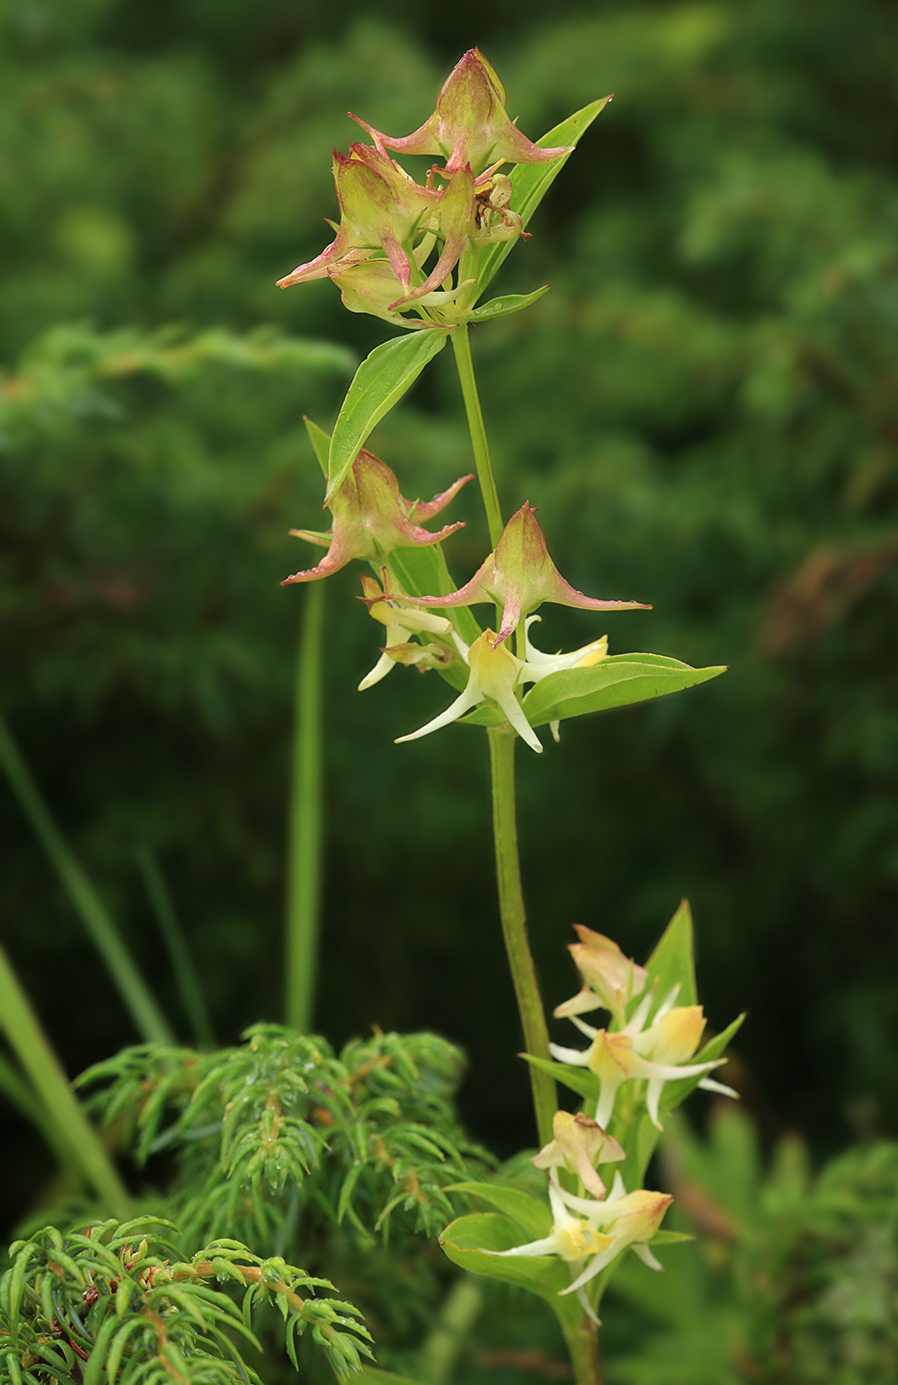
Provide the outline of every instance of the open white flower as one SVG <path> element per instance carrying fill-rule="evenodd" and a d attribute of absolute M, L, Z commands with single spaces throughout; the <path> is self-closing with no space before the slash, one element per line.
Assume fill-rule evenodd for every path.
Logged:
<path fill-rule="evenodd" d="M 672 1199 L 670 1195 L 641 1190 L 628 1195 L 619 1174 L 606 1201 L 577 1197 L 562 1191 L 552 1179 L 548 1185 L 553 1218 L 553 1230 L 547 1237 L 504 1251 L 487 1253 L 505 1256 L 559 1256 L 572 1266 L 573 1281 L 561 1294 L 575 1293 L 589 1317 L 598 1320 L 585 1292 L 585 1285 L 623 1251 L 631 1247 L 649 1267 L 657 1270 L 662 1268 L 648 1248 Z"/>
<path fill-rule="evenodd" d="M 686 1062 L 697 1050 L 705 1023 L 700 1006 L 674 1007 L 675 989 L 662 1003 L 652 1025 L 646 1029 L 644 1025 L 653 1001 L 653 993 L 645 997 L 627 1026 L 617 1033 L 593 1028 L 572 1014 L 568 1017 L 592 1042 L 583 1052 L 550 1043 L 550 1052 L 559 1061 L 587 1068 L 600 1078 L 601 1088 L 594 1119 L 604 1128 L 612 1116 L 618 1088 L 630 1079 L 647 1079 L 646 1107 L 652 1123 L 660 1130 L 659 1105 L 664 1085 L 668 1081 L 707 1073 L 727 1061 L 723 1058 L 695 1065 Z"/>
<path fill-rule="evenodd" d="M 527 683 L 535 683 L 550 674 L 597 663 L 607 652 L 607 636 L 568 654 L 547 655 L 535 649 L 527 636 L 525 642 L 526 659 L 520 660 L 502 643 L 498 643 L 494 632 L 488 629 L 468 647 L 453 631 L 453 639 L 470 672 L 468 685 L 448 708 L 417 731 L 396 739 L 398 743 L 418 739 L 457 720 L 485 700 L 495 702 L 513 728 L 535 752 L 541 753 L 543 747 L 516 696 L 517 688 Z"/>

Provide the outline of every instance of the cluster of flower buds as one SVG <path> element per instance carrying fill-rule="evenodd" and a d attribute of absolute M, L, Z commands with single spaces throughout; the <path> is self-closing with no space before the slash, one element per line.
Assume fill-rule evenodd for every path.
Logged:
<path fill-rule="evenodd" d="M 585 1286 L 618 1256 L 630 1247 L 652 1270 L 662 1268 L 648 1246 L 673 1198 L 669 1195 L 640 1189 L 628 1194 L 618 1172 L 608 1196 L 595 1165 L 624 1160 L 625 1150 L 594 1121 L 584 1116 L 558 1111 L 553 1118 L 553 1140 L 532 1159 L 535 1166 L 548 1171 L 553 1226 L 550 1235 L 503 1252 L 489 1252 L 510 1257 L 531 1256 L 559 1256 L 571 1266 L 572 1282 L 562 1293 L 575 1293 L 588 1316 L 598 1321 L 585 1291 Z M 558 1173 L 561 1168 L 576 1174 L 591 1197 L 574 1194 L 562 1188 Z"/>
<path fill-rule="evenodd" d="M 335 151 L 333 170 L 340 219 L 333 242 L 313 260 L 301 265 L 279 281 L 280 288 L 328 277 L 339 286 L 344 304 L 350 311 L 368 313 L 409 328 L 457 320 L 456 300 L 474 280 L 456 273 L 464 255 L 496 240 L 506 240 L 524 235 L 521 218 L 509 208 L 511 188 L 507 176 L 498 171 L 504 163 L 547 163 L 569 152 L 568 147 L 542 149 L 525 137 L 507 115 L 505 91 L 492 67 L 475 47 L 464 55 L 442 88 L 435 111 L 419 129 L 406 137 L 391 138 L 353 115 L 375 144 L 351 144 L 348 156 Z M 425 187 L 417 183 L 391 155 L 434 155 L 446 161 L 429 169 Z M 416 317 L 403 316 L 410 309 Z"/>

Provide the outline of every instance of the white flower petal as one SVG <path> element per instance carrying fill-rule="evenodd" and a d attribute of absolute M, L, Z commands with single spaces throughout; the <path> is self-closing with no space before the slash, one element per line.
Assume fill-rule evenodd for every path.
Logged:
<path fill-rule="evenodd" d="M 642 1243 L 636 1243 L 631 1247 L 636 1255 L 652 1270 L 663 1272 L 664 1267 L 657 1259 L 646 1244 Z"/>
<path fill-rule="evenodd" d="M 399 744 L 417 739 L 433 732 L 457 720 L 466 712 L 483 700 L 482 694 L 472 690 L 470 684 L 447 709 L 418 730 L 396 739 L 395 743 Z"/>

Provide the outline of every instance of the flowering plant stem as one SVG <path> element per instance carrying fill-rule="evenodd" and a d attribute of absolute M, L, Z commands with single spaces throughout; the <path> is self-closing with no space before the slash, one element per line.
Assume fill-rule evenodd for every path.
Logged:
<path fill-rule="evenodd" d="M 565 1341 L 569 1352 L 575 1385 L 602 1385 L 602 1376 L 598 1346 L 598 1327 L 584 1314 L 576 1327 L 572 1327 L 564 1331 Z"/>
<path fill-rule="evenodd" d="M 496 485 L 491 463 L 483 416 L 475 379 L 467 326 L 464 322 L 451 331 L 451 339 L 468 422 L 477 474 L 487 518 L 491 545 L 495 548 L 502 534 L 503 524 Z"/>
<path fill-rule="evenodd" d="M 502 728 L 488 730 L 490 750 L 492 813 L 501 925 L 527 1052 L 542 1058 L 549 1059 L 548 1032 L 526 928 L 517 835 L 514 767 L 515 737 Z M 466 411 L 477 474 L 487 518 L 491 542 L 495 548 L 504 528 L 475 377 L 466 323 L 458 325 L 451 336 Z M 541 1146 L 552 1139 L 552 1120 L 557 1107 L 555 1084 L 551 1078 L 531 1067 L 531 1081 L 536 1122 Z"/>
<path fill-rule="evenodd" d="M 512 732 L 501 729 L 488 729 L 490 753 L 493 825 L 501 924 L 527 1052 L 536 1057 L 549 1058 L 548 1032 L 528 939 L 521 881 L 517 836 L 514 769 L 515 738 Z M 532 1066 L 530 1071 L 535 1114 L 540 1146 L 549 1143 L 553 1137 L 552 1123 L 557 1104 L 555 1084 L 551 1077 Z"/>

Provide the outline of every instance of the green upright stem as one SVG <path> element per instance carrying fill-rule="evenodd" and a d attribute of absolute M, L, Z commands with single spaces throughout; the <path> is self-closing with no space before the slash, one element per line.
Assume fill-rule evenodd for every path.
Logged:
<path fill-rule="evenodd" d="M 321 853 L 323 820 L 322 799 L 322 643 L 324 582 L 314 582 L 309 585 L 298 661 L 289 830 L 288 863 L 285 1012 L 287 1025 L 306 1033 L 312 1024 L 317 967 L 320 899 Z"/>
<path fill-rule="evenodd" d="M 527 933 L 518 854 L 514 775 L 515 740 L 508 730 L 489 729 L 494 838 L 501 924 L 527 1051 L 533 1056 L 549 1059 L 548 1033 Z M 503 523 L 474 373 L 466 324 L 460 324 L 451 335 L 481 491 L 486 512 L 491 542 L 494 548 L 502 535 Z M 552 1122 L 557 1106 L 555 1084 L 549 1076 L 531 1068 L 530 1073 L 536 1121 L 541 1146 L 553 1139 Z"/>
<path fill-rule="evenodd" d="M 71 1159 L 87 1182 L 93 1187 L 110 1212 L 120 1217 L 127 1217 L 130 1206 L 129 1196 L 97 1135 L 76 1099 L 4 952 L 0 946 L 0 1026 L 57 1131 L 58 1137 L 69 1150 Z"/>
<path fill-rule="evenodd" d="M 602 1385 L 602 1376 L 598 1344 L 598 1330 L 596 1324 L 584 1315 L 577 1328 L 566 1329 L 564 1334 L 571 1361 L 575 1385 Z"/>
<path fill-rule="evenodd" d="M 484 421 L 474 374 L 467 325 L 462 323 L 450 333 L 465 406 L 479 483 L 486 512 L 491 544 L 495 549 L 503 530 L 503 525 L 497 490 L 492 468 Z"/>
<path fill-rule="evenodd" d="M 505 729 L 489 729 L 494 838 L 501 924 L 527 1051 L 533 1056 L 549 1060 L 549 1038 L 533 960 L 528 939 L 520 873 L 516 819 L 514 769 L 515 736 Z M 538 1133 L 541 1147 L 553 1139 L 552 1123 L 557 1107 L 555 1084 L 551 1077 L 531 1066 L 530 1074 Z"/>

